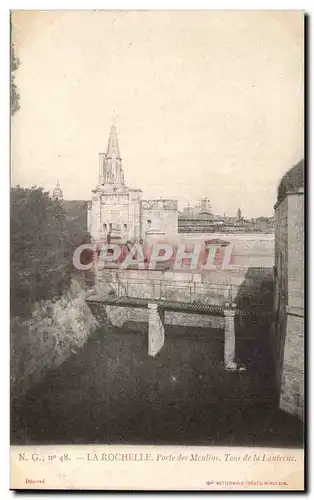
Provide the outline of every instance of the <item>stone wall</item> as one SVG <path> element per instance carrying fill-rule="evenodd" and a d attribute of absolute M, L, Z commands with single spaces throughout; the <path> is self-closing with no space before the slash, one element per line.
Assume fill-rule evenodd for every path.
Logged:
<path fill-rule="evenodd" d="M 304 380 L 304 198 L 303 189 L 298 192 L 286 193 L 284 198 L 279 201 L 275 207 L 276 213 L 275 242 L 275 256 L 276 276 L 274 309 L 276 318 L 273 330 L 272 345 L 272 350 L 275 361 L 277 384 L 279 391 L 280 408 L 303 419 Z"/>
<path fill-rule="evenodd" d="M 92 308 L 93 312 L 96 316 L 99 323 L 113 324 L 114 326 L 121 327 L 125 322 L 142 323 L 148 323 L 149 318 L 148 309 L 146 308 L 137 308 L 113 306 L 102 306 L 100 303 L 96 308 Z M 176 312 L 169 311 L 165 311 L 164 321 L 165 325 L 169 325 L 206 328 L 224 328 L 224 318 L 206 315 Z M 101 314 L 102 307 L 106 312 Z"/>
<path fill-rule="evenodd" d="M 92 203 L 93 202 L 89 201 L 87 203 L 87 230 L 91 235 L 92 233 Z"/>
<path fill-rule="evenodd" d="M 177 202 L 174 200 L 150 200 L 141 202 L 142 237 L 145 238 L 146 231 L 155 230 L 161 231 L 168 235 L 177 235 L 178 231 L 178 219 Z"/>
<path fill-rule="evenodd" d="M 42 378 L 48 370 L 55 368 L 65 361 L 70 355 L 83 346 L 98 324 L 85 302 L 85 292 L 76 280 L 72 282 L 71 289 L 55 302 L 49 301 L 41 302 L 36 304 L 31 317 L 26 321 L 21 321 L 18 317 L 11 320 L 11 388 L 13 397 L 17 397 L 25 392 Z"/>
<path fill-rule="evenodd" d="M 145 210 L 177 210 L 177 201 L 175 200 L 160 199 L 156 199 L 154 200 L 143 200 L 142 203 L 142 209 Z"/>
<path fill-rule="evenodd" d="M 286 325 L 286 307 L 288 303 L 288 197 L 275 206 L 275 287 L 274 304 L 275 320 L 272 333 L 271 346 L 271 350 L 274 361 L 276 376 L 277 389 L 280 390 L 282 374 Z"/>
<path fill-rule="evenodd" d="M 240 268 L 235 270 L 222 270 L 194 273 L 190 272 L 156 271 L 142 271 L 134 270 L 114 271 L 106 269 L 100 269 L 98 273 L 98 293 L 106 295 L 111 292 L 118 296 L 126 295 L 131 297 L 162 298 L 179 301 L 195 301 L 216 305 L 222 305 L 226 302 L 237 301 L 240 295 L 248 297 L 256 292 L 266 281 L 273 282 L 273 268 L 262 268 L 244 269 Z"/>
<path fill-rule="evenodd" d="M 300 192 L 288 195 L 289 200 L 288 211 L 288 306 L 293 307 L 304 308 L 304 195 L 303 191 L 298 191 Z"/>
<path fill-rule="evenodd" d="M 97 193 L 92 196 L 92 203 L 91 208 L 89 211 L 89 217 L 88 224 L 91 229 L 91 233 L 92 239 L 96 241 L 100 241 L 101 235 L 101 208 L 100 197 L 99 193 Z"/>
<path fill-rule="evenodd" d="M 88 214 L 88 226 L 94 240 L 98 241 L 105 240 L 106 236 L 110 230 L 110 224 L 112 224 L 112 233 L 115 227 L 119 228 L 119 232 L 125 242 L 129 239 L 138 241 L 140 237 L 140 219 L 141 197 L 141 191 L 137 190 L 129 189 L 125 187 L 119 187 L 116 192 L 112 191 L 113 187 L 106 185 L 106 191 L 96 191 L 92 197 L 92 201 L 89 205 Z"/>
<path fill-rule="evenodd" d="M 304 416 L 304 318 L 291 315 L 288 315 L 284 353 L 282 376 L 282 382 L 280 394 L 280 408 L 285 411 L 303 420 Z"/>
<path fill-rule="evenodd" d="M 217 317 L 206 315 L 195 314 L 176 312 L 172 312 L 166 311 L 165 316 L 165 325 L 172 325 L 190 327 L 211 328 L 215 328 L 224 329 L 224 317 Z"/>
<path fill-rule="evenodd" d="M 280 400 L 280 407 L 284 410 L 303 419 L 304 409 L 304 198 L 303 189 L 298 192 L 287 193 L 286 198 L 288 201 L 288 214 L 287 249 L 288 253 L 287 274 L 287 301 L 285 309 L 286 319 L 286 326 L 284 348 L 282 351 L 282 365 Z"/>
<path fill-rule="evenodd" d="M 129 226 L 128 239 L 138 242 L 141 237 L 141 201 L 142 191 L 137 189 L 129 189 Z"/>
<path fill-rule="evenodd" d="M 106 193 L 101 195 L 101 213 L 100 224 L 102 237 L 105 238 L 106 234 L 110 231 L 110 223 L 113 228 L 119 228 L 124 240 L 128 240 L 129 231 L 133 232 L 133 228 L 129 220 L 129 194 L 127 191 L 124 193 Z"/>

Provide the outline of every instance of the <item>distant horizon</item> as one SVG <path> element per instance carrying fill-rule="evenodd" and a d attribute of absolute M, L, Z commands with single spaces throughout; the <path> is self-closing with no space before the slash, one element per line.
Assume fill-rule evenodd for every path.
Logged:
<path fill-rule="evenodd" d="M 65 199 L 89 201 L 98 179 L 98 153 L 106 150 L 114 110 L 126 186 L 142 190 L 144 199 L 177 199 L 180 208 L 207 196 L 211 201 L 213 213 L 234 215 L 239 207 L 246 218 L 271 217 L 277 197 L 277 188 L 283 175 L 304 157 L 304 13 L 300 11 L 12 11 L 12 38 L 16 53 L 21 63 L 14 76 L 20 95 L 20 107 L 11 120 L 11 169 L 12 185 L 31 186 L 36 184 L 51 193 L 59 179 Z"/>
<path fill-rule="evenodd" d="M 178 202 L 178 211 L 183 213 L 183 209 L 188 207 L 189 201 L 185 204 L 177 198 L 170 198 L 161 196 L 154 198 L 143 197 L 142 198 L 143 201 L 164 199 L 162 200 L 174 200 Z M 9 187 L 14 188 L 19 186 L 24 189 L 30 189 L 34 187 L 38 188 L 43 189 L 43 191 L 48 193 L 51 197 L 53 190 L 56 186 L 57 182 L 51 189 L 46 189 L 45 186 L 39 185 L 28 186 L 24 186 L 16 184 Z M 247 219 L 255 219 L 261 217 L 265 217 L 270 218 L 274 216 L 274 207 L 272 215 L 267 214 L 262 214 L 254 216 L 246 216 L 242 211 L 241 207 L 237 207 L 241 209 L 242 214 L 242 218 Z M 82 201 L 87 202 L 91 201 L 91 197 L 87 199 L 85 198 L 68 198 L 64 196 L 64 191 L 60 182 L 60 187 L 63 193 L 63 201 Z M 237 217 L 237 209 L 235 214 L 231 214 L 226 212 L 221 213 L 215 212 L 212 208 L 211 213 L 213 216 L 228 217 Z M 195 208 L 196 206 L 204 197 L 197 200 L 189 203 L 191 208 Z M 126 182 L 126 186 L 128 186 Z"/>

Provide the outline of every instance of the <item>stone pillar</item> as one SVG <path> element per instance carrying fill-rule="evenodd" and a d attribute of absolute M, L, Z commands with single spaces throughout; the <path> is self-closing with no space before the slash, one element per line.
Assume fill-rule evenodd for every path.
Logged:
<path fill-rule="evenodd" d="M 156 300 L 161 298 L 161 285 L 160 281 L 155 281 L 157 282 L 153 282 L 152 288 L 153 298 Z"/>
<path fill-rule="evenodd" d="M 224 363 L 225 369 L 230 370 L 237 370 L 237 365 L 235 362 L 235 307 L 229 307 L 229 304 L 226 304 L 226 308 L 224 310 L 225 335 L 224 352 Z"/>
<path fill-rule="evenodd" d="M 95 245 L 95 247 L 93 251 L 93 269 L 94 287 L 96 294 L 99 294 L 100 289 L 99 284 L 99 258 L 97 254 L 97 245 Z"/>
<path fill-rule="evenodd" d="M 164 311 L 158 310 L 158 305 L 151 302 L 148 306 L 148 317 L 149 321 L 148 338 L 148 354 L 151 356 L 156 356 L 163 346 L 165 339 L 164 316 Z"/>

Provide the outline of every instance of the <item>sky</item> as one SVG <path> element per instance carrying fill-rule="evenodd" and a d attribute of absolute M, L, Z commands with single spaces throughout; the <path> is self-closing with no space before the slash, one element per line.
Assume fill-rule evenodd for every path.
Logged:
<path fill-rule="evenodd" d="M 244 217 L 272 216 L 278 184 L 282 175 L 304 156 L 303 60 L 303 12 L 297 11 L 14 11 L 13 16 L 13 43 L 21 63 L 15 77 L 20 94 L 21 109 L 13 116 L 11 123 L 11 183 L 24 186 L 39 185 L 51 191 L 59 179 L 65 199 L 91 199 L 91 191 L 98 181 L 98 153 L 106 150 L 114 110 L 126 182 L 130 187 L 143 189 L 143 199 L 164 197 L 178 199 L 180 208 L 205 196 L 211 199 L 213 213 L 235 215 L 239 206 Z"/>

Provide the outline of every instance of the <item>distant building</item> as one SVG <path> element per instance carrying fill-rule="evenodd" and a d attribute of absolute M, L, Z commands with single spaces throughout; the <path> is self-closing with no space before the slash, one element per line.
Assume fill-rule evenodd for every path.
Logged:
<path fill-rule="evenodd" d="M 276 319 L 274 329 L 273 348 L 274 360 L 280 360 L 276 362 L 276 372 L 278 389 L 280 389 L 280 408 L 303 419 L 303 398 L 304 390 L 303 386 L 304 366 L 304 160 L 288 171 L 281 181 L 278 190 L 278 197 L 275 207 L 275 309 Z"/>
<path fill-rule="evenodd" d="M 274 233 L 274 218 L 264 216 L 249 220 L 243 218 L 242 212 L 239 207 L 235 216 L 227 216 L 225 212 L 223 216 L 213 214 L 210 200 L 208 198 L 204 198 L 194 205 L 188 204 L 179 215 L 178 224 L 179 233 L 200 233 L 204 232 L 249 233 Z"/>
<path fill-rule="evenodd" d="M 198 205 L 197 206 L 198 209 L 200 214 L 206 214 L 211 215 L 211 203 L 209 199 L 205 197 L 206 198 L 201 199 Z"/>
<path fill-rule="evenodd" d="M 130 188 L 125 184 L 124 175 L 118 141 L 116 127 L 112 124 L 106 153 L 99 153 L 99 175 L 98 184 L 92 192 L 92 199 L 88 204 L 88 230 L 94 241 L 106 241 L 108 236 L 125 242 L 129 240 L 137 242 L 152 233 L 177 234 L 178 230 L 178 213 L 176 200 L 142 200 L 142 190 Z"/>
<path fill-rule="evenodd" d="M 184 207 L 183 210 L 183 214 L 186 215 L 202 215 L 200 214 L 210 215 L 212 214 L 211 203 L 209 199 L 205 197 L 205 198 L 201 199 L 197 204 L 193 205 L 188 204 L 188 206 Z"/>
<path fill-rule="evenodd" d="M 179 233 L 202 233 L 213 232 L 236 233 L 266 233 L 270 234 L 274 232 L 274 218 L 262 217 L 261 218 L 248 220 L 243 218 L 234 217 L 215 215 L 211 213 L 187 213 L 187 211 L 183 211 L 183 213 L 179 214 L 178 227 Z"/>
<path fill-rule="evenodd" d="M 194 212 L 194 207 L 189 204 L 188 205 L 188 206 L 183 207 L 183 214 L 187 215 L 195 213 Z"/>
<path fill-rule="evenodd" d="M 60 184 L 58 180 L 56 186 L 53 191 L 52 196 L 54 200 L 63 200 L 63 192 L 61 188 L 60 189 Z"/>

